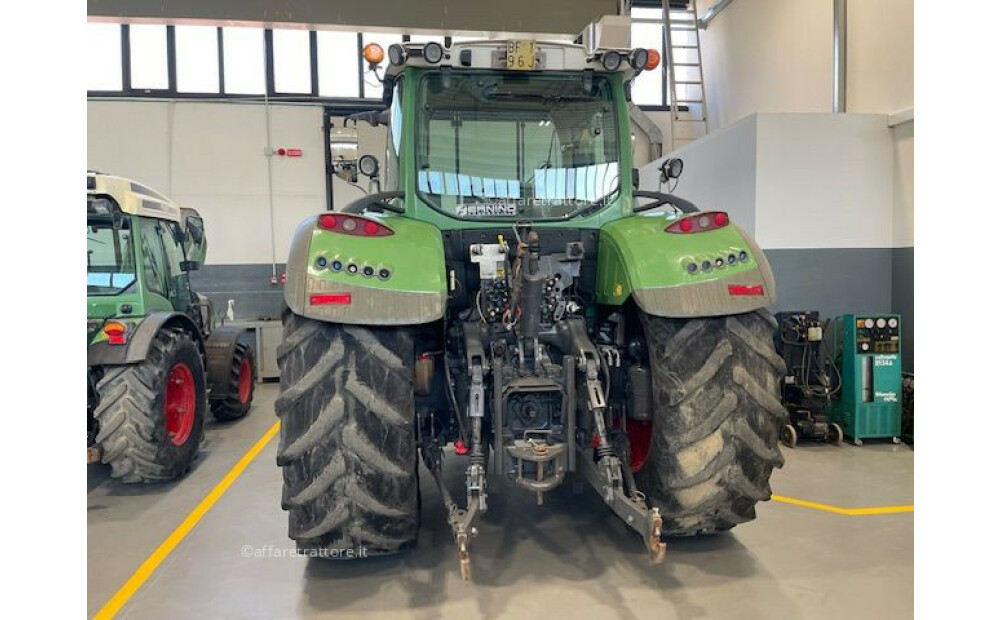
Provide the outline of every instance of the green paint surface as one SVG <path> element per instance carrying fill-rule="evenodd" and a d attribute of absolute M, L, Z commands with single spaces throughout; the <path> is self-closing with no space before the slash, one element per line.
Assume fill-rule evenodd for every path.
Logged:
<path fill-rule="evenodd" d="M 405 217 L 366 214 L 365 217 L 381 222 L 394 231 L 393 235 L 373 237 L 358 236 L 329 231 L 317 227 L 313 229 L 309 252 L 308 275 L 322 280 L 391 291 L 428 292 L 446 294 L 444 253 L 440 231 L 434 226 Z M 377 271 L 383 267 L 391 270 L 392 274 L 388 280 L 381 280 L 377 277 L 364 277 L 360 272 L 365 265 L 369 265 Z M 335 259 L 344 263 L 344 269 L 336 273 L 329 267 Z M 358 264 L 359 273 L 352 275 L 346 271 L 347 263 Z M 326 261 L 326 267 L 318 268 L 317 261 L 322 256 Z"/>
<path fill-rule="evenodd" d="M 636 290 L 670 287 L 716 280 L 758 269 L 757 260 L 739 228 L 731 224 L 712 231 L 684 234 L 665 232 L 665 228 L 677 219 L 660 214 L 649 216 L 641 215 L 623 218 L 602 226 L 599 249 L 597 290 L 599 303 L 620 305 Z M 703 271 L 700 267 L 705 260 L 713 264 L 711 271 Z M 727 259 L 730 254 L 737 255 L 737 264 L 730 266 Z M 693 263 L 699 266 L 695 273 L 688 273 L 688 265 Z M 715 267 L 715 261 L 721 257 L 726 264 L 721 268 Z M 747 260 L 740 262 L 738 258 L 741 251 L 747 252 Z"/>

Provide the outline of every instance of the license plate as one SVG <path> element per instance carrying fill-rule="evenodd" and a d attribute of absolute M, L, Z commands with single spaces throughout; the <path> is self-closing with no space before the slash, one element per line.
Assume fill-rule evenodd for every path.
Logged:
<path fill-rule="evenodd" d="M 506 67 L 509 70 L 533 70 L 535 65 L 536 51 L 535 41 L 515 40 L 507 42 Z"/>

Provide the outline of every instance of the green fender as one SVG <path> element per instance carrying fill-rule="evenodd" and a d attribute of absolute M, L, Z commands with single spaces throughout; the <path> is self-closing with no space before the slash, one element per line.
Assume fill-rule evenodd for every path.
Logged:
<path fill-rule="evenodd" d="M 776 299 L 774 279 L 766 257 L 749 235 L 732 223 L 714 230 L 686 234 L 665 232 L 666 227 L 676 220 L 658 214 L 650 216 L 633 216 L 611 222 L 601 227 L 598 257 L 597 296 L 600 304 L 621 305 L 630 297 L 648 314 L 666 317 L 716 316 L 746 312 L 772 305 Z M 693 273 L 688 270 L 691 263 L 698 266 Z M 731 254 L 737 258 L 735 264 L 729 263 Z M 707 271 L 702 266 L 707 260 L 711 266 Z M 741 252 L 745 252 L 746 260 L 740 260 Z M 723 266 L 716 265 L 721 257 Z"/>
<path fill-rule="evenodd" d="M 319 216 L 336 214 L 326 213 L 309 217 L 298 226 L 292 240 L 286 273 L 285 300 L 290 309 L 301 316 L 331 322 L 373 325 L 397 325 L 427 323 L 443 317 L 447 298 L 444 249 L 440 231 L 434 226 L 408 218 L 370 213 L 358 217 L 375 221 L 389 228 L 392 235 L 369 237 L 325 230 L 318 225 Z M 338 261 L 343 267 L 337 272 L 331 267 Z M 352 274 L 347 268 L 352 264 L 357 266 L 357 272 Z M 372 269 L 372 276 L 364 276 L 366 266 Z M 378 277 L 386 269 L 389 277 Z"/>

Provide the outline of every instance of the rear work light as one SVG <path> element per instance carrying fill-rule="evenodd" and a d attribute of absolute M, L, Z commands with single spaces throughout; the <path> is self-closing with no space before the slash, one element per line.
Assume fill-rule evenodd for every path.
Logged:
<path fill-rule="evenodd" d="M 350 305 L 352 301 L 352 297 L 350 293 L 336 293 L 332 294 L 314 294 L 310 296 L 310 305 Z"/>
<path fill-rule="evenodd" d="M 125 334 L 126 330 L 126 326 L 122 323 L 118 322 L 109 322 L 103 327 L 103 331 L 107 337 L 109 345 L 122 345 L 126 344 L 126 338 Z"/>
<path fill-rule="evenodd" d="M 684 217 L 673 223 L 665 229 L 666 232 L 686 234 L 687 233 L 695 233 L 713 230 L 726 226 L 729 222 L 728 214 L 720 211 L 714 212 L 701 212 L 692 214 Z"/>
<path fill-rule="evenodd" d="M 318 226 L 323 229 L 344 234 L 369 237 L 377 237 L 393 235 L 393 230 L 379 222 L 360 216 L 345 214 L 324 214 L 318 217 Z"/>

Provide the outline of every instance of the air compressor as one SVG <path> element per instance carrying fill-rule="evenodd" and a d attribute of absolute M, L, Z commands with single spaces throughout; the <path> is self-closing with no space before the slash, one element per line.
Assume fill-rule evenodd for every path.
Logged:
<path fill-rule="evenodd" d="M 893 314 L 849 314 L 840 317 L 842 350 L 839 363 L 844 383 L 837 397 L 831 404 L 831 418 L 843 427 L 845 435 L 851 438 L 854 444 L 860 446 L 865 439 L 889 439 L 898 445 L 902 431 L 902 377 L 900 316 Z"/>
<path fill-rule="evenodd" d="M 825 336 L 829 321 L 822 322 L 818 311 L 791 311 L 776 313 L 779 329 L 775 338 L 776 349 L 785 361 L 786 371 L 781 388 L 782 402 L 788 412 L 788 423 L 783 426 L 780 432 L 781 441 L 787 446 L 794 447 L 803 439 L 840 445 L 844 435 L 841 425 L 829 420 L 827 415 L 832 399 L 840 389 L 839 371 L 826 344 Z"/>

